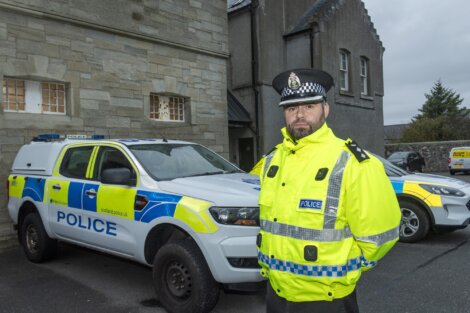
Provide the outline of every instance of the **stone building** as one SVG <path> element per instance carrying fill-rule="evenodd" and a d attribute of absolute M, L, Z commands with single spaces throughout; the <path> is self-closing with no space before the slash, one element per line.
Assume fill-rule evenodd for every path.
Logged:
<path fill-rule="evenodd" d="M 228 85 L 231 92 L 248 113 L 251 123 L 234 125 L 229 124 L 230 150 L 230 159 L 243 165 L 248 160 L 258 158 L 262 154 L 267 152 L 281 140 L 280 129 L 283 125 L 282 111 L 278 107 L 279 97 L 271 85 L 272 79 L 279 73 L 288 69 L 310 67 L 322 69 L 333 75 L 336 85 L 329 93 L 329 102 L 332 108 L 327 122 L 339 137 L 352 138 L 365 148 L 382 155 L 384 151 L 383 126 L 383 64 L 382 59 L 384 48 L 362 1 L 358 0 L 229 0 L 228 11 L 230 52 Z M 253 146 L 250 150 L 246 147 L 249 143 Z"/>
<path fill-rule="evenodd" d="M 228 55 L 228 38 L 226 1 L 180 0 L 151 1 L 147 0 L 5 0 L 0 2 L 0 81 L 2 85 L 0 100 L 0 180 L 5 184 L 12 161 L 19 147 L 41 133 L 82 134 L 102 134 L 111 137 L 161 137 L 187 140 L 201 143 L 228 157 L 228 143 L 226 66 Z M 6 190 L 0 189 L 0 243 L 14 236 L 6 208 Z"/>

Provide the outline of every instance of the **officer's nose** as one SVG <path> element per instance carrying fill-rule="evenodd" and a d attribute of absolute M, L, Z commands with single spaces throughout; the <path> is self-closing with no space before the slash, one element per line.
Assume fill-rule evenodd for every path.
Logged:
<path fill-rule="evenodd" d="M 304 108 L 303 106 L 299 106 L 297 107 L 296 116 L 299 117 L 303 117 L 305 113 Z"/>

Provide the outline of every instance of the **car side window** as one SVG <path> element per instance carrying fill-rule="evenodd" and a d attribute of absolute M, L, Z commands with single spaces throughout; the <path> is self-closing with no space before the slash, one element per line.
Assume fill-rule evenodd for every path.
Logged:
<path fill-rule="evenodd" d="M 134 177 L 135 172 L 131 164 L 127 158 L 122 152 L 115 148 L 111 147 L 100 147 L 95 165 L 94 175 L 93 177 L 97 180 L 101 180 L 101 176 L 103 171 L 107 169 L 120 168 L 128 168 L 131 172 Z"/>
<path fill-rule="evenodd" d="M 93 146 L 83 146 L 81 147 L 71 148 L 67 150 L 64 157 L 59 170 L 60 174 L 67 177 L 85 179 L 88 165 L 93 149 Z"/>

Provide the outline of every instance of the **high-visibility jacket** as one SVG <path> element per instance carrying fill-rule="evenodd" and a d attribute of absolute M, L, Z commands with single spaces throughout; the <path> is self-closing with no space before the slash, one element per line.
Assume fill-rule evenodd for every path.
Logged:
<path fill-rule="evenodd" d="M 352 293 L 362 272 L 375 266 L 379 260 L 389 251 L 398 239 L 401 214 L 396 196 L 382 164 L 376 157 L 367 154 L 353 143 L 337 138 L 326 124 L 314 133 L 297 141 L 292 140 L 284 127 L 282 131 L 284 139 L 271 154 L 266 157 L 260 174 L 261 190 L 259 198 L 261 230 L 257 241 L 259 262 L 262 268 L 260 273 L 269 280 L 271 285 L 279 296 L 293 302 L 331 300 L 344 297 Z"/>

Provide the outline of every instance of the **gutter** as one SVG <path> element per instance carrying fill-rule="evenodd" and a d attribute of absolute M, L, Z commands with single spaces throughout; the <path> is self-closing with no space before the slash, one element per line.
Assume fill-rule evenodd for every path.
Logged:
<path fill-rule="evenodd" d="M 261 152 L 260 143 L 259 118 L 259 92 L 256 85 L 258 77 L 258 58 L 257 51 L 256 47 L 258 42 L 256 34 L 255 20 L 256 16 L 256 11 L 259 6 L 258 0 L 253 0 L 250 5 L 250 20 L 251 42 L 251 53 L 252 57 L 251 64 L 251 87 L 253 91 L 254 95 L 255 113 L 255 127 L 256 149 L 256 160 L 258 160 L 262 154 Z"/>

